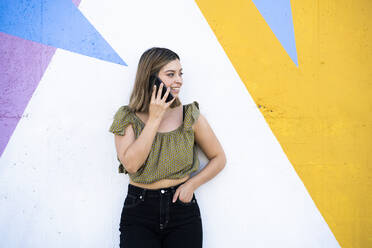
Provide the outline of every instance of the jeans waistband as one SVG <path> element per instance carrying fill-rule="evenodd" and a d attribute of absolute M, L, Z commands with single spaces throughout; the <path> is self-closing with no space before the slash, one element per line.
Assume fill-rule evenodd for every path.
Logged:
<path fill-rule="evenodd" d="M 150 197 L 158 197 L 161 195 L 170 194 L 172 195 L 180 185 L 181 185 L 185 182 L 183 182 L 179 184 L 174 186 L 164 188 L 154 189 L 148 189 L 140 187 L 130 184 L 128 184 L 128 194 L 134 195 L 137 196 L 139 195 L 145 197 L 143 196 Z"/>

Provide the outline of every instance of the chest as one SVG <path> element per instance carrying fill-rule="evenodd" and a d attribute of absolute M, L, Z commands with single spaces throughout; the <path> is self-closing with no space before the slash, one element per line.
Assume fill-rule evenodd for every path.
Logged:
<path fill-rule="evenodd" d="M 177 108 L 174 112 L 170 113 L 167 117 L 162 119 L 161 123 L 160 123 L 157 131 L 163 133 L 171 132 L 177 129 L 183 124 L 185 112 L 185 106 L 184 106 Z M 149 117 L 147 113 L 137 112 L 135 114 L 141 121 L 144 125 L 147 121 Z"/>

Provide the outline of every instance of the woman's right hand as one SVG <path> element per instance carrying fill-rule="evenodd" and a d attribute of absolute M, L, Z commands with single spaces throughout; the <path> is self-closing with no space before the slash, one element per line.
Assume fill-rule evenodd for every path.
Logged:
<path fill-rule="evenodd" d="M 161 97 L 161 93 L 163 89 L 164 83 L 162 82 L 158 91 L 156 85 L 153 86 L 153 88 L 150 105 L 149 108 L 149 119 L 152 119 L 161 121 L 168 107 L 172 104 L 175 99 L 174 97 L 171 101 L 170 101 L 166 103 L 165 101 L 170 93 L 170 87 L 168 87 L 166 92 L 163 97 L 162 99 Z"/>

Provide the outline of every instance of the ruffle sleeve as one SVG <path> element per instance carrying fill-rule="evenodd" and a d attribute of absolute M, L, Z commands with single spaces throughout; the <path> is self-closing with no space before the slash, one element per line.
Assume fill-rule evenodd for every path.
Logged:
<path fill-rule="evenodd" d="M 187 111 L 185 119 L 186 128 L 189 130 L 192 130 L 192 127 L 193 125 L 197 120 L 200 114 L 199 105 L 200 104 L 196 101 L 193 101 L 188 108 Z"/>
<path fill-rule="evenodd" d="M 136 121 L 133 117 L 129 108 L 126 104 L 125 106 L 121 106 L 117 111 L 114 116 L 114 119 L 109 129 L 109 131 L 115 134 L 123 136 L 125 133 L 125 128 L 130 124 L 132 124 L 133 128 L 135 128 L 136 122 Z"/>
<path fill-rule="evenodd" d="M 133 117 L 129 108 L 126 104 L 125 106 L 121 106 L 117 111 L 114 116 L 114 119 L 109 129 L 109 132 L 111 132 L 115 134 L 123 136 L 125 133 L 125 129 L 130 123 L 136 132 L 137 122 Z M 117 155 L 117 159 L 120 164 L 119 165 L 118 172 L 121 173 L 128 174 L 127 170 L 125 168 L 119 159 Z"/>

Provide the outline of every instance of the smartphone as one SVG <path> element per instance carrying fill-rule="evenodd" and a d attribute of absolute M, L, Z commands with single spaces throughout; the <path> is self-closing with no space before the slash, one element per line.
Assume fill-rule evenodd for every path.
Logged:
<path fill-rule="evenodd" d="M 152 92 L 154 84 L 155 86 L 156 84 L 156 89 L 159 90 L 160 88 L 160 84 L 163 82 L 156 76 L 150 76 L 149 84 L 150 84 L 149 90 L 151 94 Z M 169 93 L 165 101 L 165 102 L 169 102 L 170 101 L 174 98 L 171 92 L 169 92 Z M 161 92 L 161 97 L 162 99 L 167 90 L 167 88 L 165 84 L 163 83 L 162 94 Z"/>

